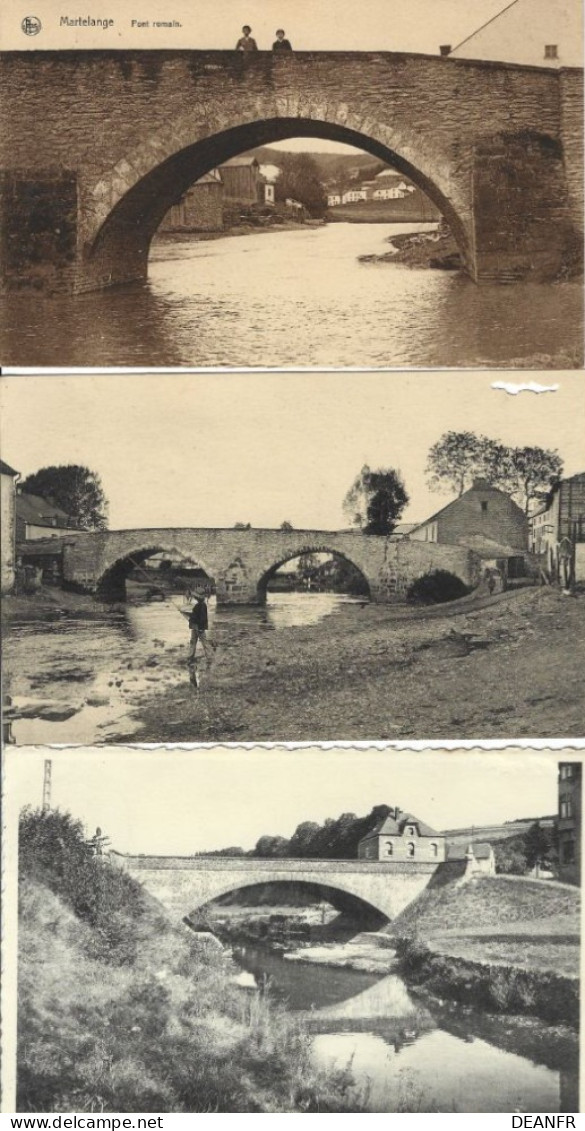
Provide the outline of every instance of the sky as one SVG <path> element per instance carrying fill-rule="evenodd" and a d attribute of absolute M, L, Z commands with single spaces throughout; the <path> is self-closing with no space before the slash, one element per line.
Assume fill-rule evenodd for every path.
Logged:
<path fill-rule="evenodd" d="M 252 847 L 263 834 L 290 836 L 302 820 L 321 822 L 349 811 L 364 816 L 377 804 L 400 805 L 438 830 L 549 815 L 557 809 L 557 764 L 564 754 L 521 750 L 488 752 L 477 750 L 404 752 L 381 750 L 244 750 L 220 748 L 213 750 L 62 749 L 52 751 L 52 805 L 83 821 L 89 836 L 100 826 L 118 852 L 186 855 L 227 846 Z M 9 747 L 6 751 L 6 797 L 12 805 L 5 819 L 13 824 L 22 805 L 41 805 L 43 766 L 48 750 Z"/>
<path fill-rule="evenodd" d="M 368 0 L 358 5 L 348 0 L 248 0 L 238 4 L 228 0 L 169 0 L 162 9 L 159 0 L 142 0 L 138 10 L 132 0 L 100 0 L 99 17 L 114 17 L 115 25 L 106 33 L 101 29 L 62 29 L 58 18 L 60 10 L 54 7 L 55 16 L 42 4 L 43 27 L 40 46 L 78 48 L 103 47 L 219 49 L 233 49 L 245 23 L 249 24 L 260 50 L 271 49 L 277 27 L 284 27 L 295 50 L 356 50 L 414 52 L 437 55 L 441 44 L 456 45 L 506 6 L 508 0 Z M 24 0 L 6 0 L 6 5 L 15 18 L 5 17 L 4 46 L 22 47 L 19 14 L 25 11 Z M 178 25 L 167 30 L 153 28 L 152 23 L 161 19 Z M 132 18 L 143 25 L 132 28 Z"/>
<path fill-rule="evenodd" d="M 364 463 L 401 470 L 411 501 L 402 517 L 404 521 L 422 521 L 448 501 L 450 495 L 433 493 L 426 487 L 424 470 L 429 447 L 447 430 L 473 430 L 515 446 L 536 445 L 560 450 L 567 476 L 583 470 L 582 432 L 585 415 L 585 384 L 580 373 L 555 373 L 556 393 L 510 395 L 491 386 L 505 376 L 464 373 L 346 373 L 105 375 L 91 376 L 3 376 L 0 380 L 1 435 L 3 458 L 24 477 L 43 466 L 81 462 L 100 475 L 109 504 L 111 529 L 190 526 L 229 527 L 240 521 L 259 527 L 278 527 L 286 519 L 299 529 L 343 529 L 348 524 L 342 510 L 342 500 Z"/>

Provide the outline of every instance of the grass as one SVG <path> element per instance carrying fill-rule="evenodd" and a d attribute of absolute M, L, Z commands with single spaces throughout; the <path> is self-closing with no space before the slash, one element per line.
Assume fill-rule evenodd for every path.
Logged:
<path fill-rule="evenodd" d="M 307 1112 L 356 1110 L 349 1097 L 349 1079 L 319 1077 L 310 1062 L 310 1039 L 303 1027 L 267 996 L 247 995 L 229 982 L 235 970 L 226 952 L 204 950 L 186 929 L 174 929 L 154 911 L 143 918 L 138 943 L 130 961 L 113 964 L 101 950 L 94 930 L 42 884 L 26 879 L 21 886 L 19 941 L 18 1111 L 137 1112 Z"/>

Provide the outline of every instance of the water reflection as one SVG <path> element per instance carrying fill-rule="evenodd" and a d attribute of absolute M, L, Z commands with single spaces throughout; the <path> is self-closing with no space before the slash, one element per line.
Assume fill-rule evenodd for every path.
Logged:
<path fill-rule="evenodd" d="M 151 259 L 148 282 L 79 296 L 48 299 L 23 292 L 9 296 L 4 304 L 2 358 L 5 364 L 60 365 L 345 367 L 503 365 L 513 360 L 547 368 L 551 357 L 566 368 L 582 357 L 582 291 L 579 284 L 524 284 L 511 287 L 476 287 L 465 275 L 453 272 L 411 270 L 399 265 L 359 263 L 358 257 L 388 251 L 387 237 L 405 230 L 404 225 L 335 223 L 318 228 L 196 242 L 155 245 Z M 413 230 L 431 225 L 410 225 Z"/>
<path fill-rule="evenodd" d="M 235 951 L 236 962 L 245 970 L 251 971 L 259 983 L 268 976 L 272 993 L 294 1011 L 301 1011 L 312 1035 L 312 1051 L 316 1066 L 329 1072 L 350 1072 L 353 1081 L 352 1094 L 358 1110 L 364 1106 L 370 1112 L 556 1112 L 573 1109 L 563 1105 L 561 1072 L 522 1054 L 520 1035 L 517 1051 L 508 1051 L 476 1034 L 481 1028 L 481 1018 L 452 1006 L 451 1023 L 444 1024 L 414 998 L 399 975 L 370 975 L 351 970 L 299 962 L 290 962 L 260 946 L 247 946 Z M 549 1051 L 553 1064 L 555 1060 L 555 1036 L 552 1030 Z M 502 1028 L 510 1027 L 502 1018 Z"/>
<path fill-rule="evenodd" d="M 183 599 L 178 595 L 164 601 L 111 607 L 97 603 L 91 606 L 92 620 L 75 619 L 14 625 L 4 639 L 5 687 L 19 712 L 33 699 L 53 702 L 53 715 L 59 714 L 59 705 L 74 708 L 68 718 L 33 717 L 18 718 L 12 725 L 12 737 L 18 744 L 55 743 L 83 743 L 129 739 L 140 725 L 132 709 L 140 695 L 151 690 L 161 691 L 185 680 L 185 662 L 189 631 L 187 622 L 179 610 Z M 252 626 L 261 631 L 285 631 L 298 626 L 315 624 L 349 604 L 360 608 L 364 599 L 330 593 L 268 593 L 266 606 L 217 607 L 215 597 L 209 600 L 210 629 L 220 634 L 224 627 L 232 634 L 237 626 Z"/>

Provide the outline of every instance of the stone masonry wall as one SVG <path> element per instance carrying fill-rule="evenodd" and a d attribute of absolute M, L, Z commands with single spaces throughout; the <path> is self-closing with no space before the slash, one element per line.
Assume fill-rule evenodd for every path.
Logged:
<path fill-rule="evenodd" d="M 5 102 L 0 142 L 0 168 L 46 181 L 49 167 L 77 180 L 79 204 L 77 230 L 77 290 L 144 275 L 150 239 L 168 208 L 207 169 L 249 147 L 304 131 L 360 142 L 382 157 L 387 156 L 429 194 L 450 222 L 471 269 L 474 243 L 471 180 L 476 145 L 492 135 L 535 131 L 560 138 L 559 71 L 398 53 L 296 53 L 287 59 L 262 51 L 252 57 L 234 52 L 156 51 L 5 52 L 0 58 L 0 72 Z M 52 203 L 53 223 L 59 227 L 69 214 L 66 202 L 56 185 Z M 567 94 L 565 120 L 574 128 Z M 64 265 L 62 276 L 70 281 L 71 269 Z M 309 126 L 300 132 L 299 119 Z"/>
<path fill-rule="evenodd" d="M 395 542 L 381 537 L 322 531 L 241 530 L 231 529 L 163 529 L 80 533 L 68 538 L 64 546 L 64 579 L 90 590 L 100 588 L 105 595 L 123 599 L 124 573 L 132 569 L 132 560 L 144 560 L 148 552 L 169 551 L 190 559 L 206 572 L 215 582 L 218 600 L 222 604 L 262 604 L 269 575 L 284 562 L 307 552 L 326 552 L 342 554 L 360 570 L 369 584 L 372 601 L 386 603 L 400 599 L 411 581 L 431 569 L 442 568 L 454 572 L 469 586 L 479 578 L 479 558 L 464 547 L 408 542 Z"/>

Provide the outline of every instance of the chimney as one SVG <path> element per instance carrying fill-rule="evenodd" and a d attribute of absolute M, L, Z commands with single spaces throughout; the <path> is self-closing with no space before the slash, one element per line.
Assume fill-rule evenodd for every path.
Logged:
<path fill-rule="evenodd" d="M 446 45 L 440 45 L 440 55 L 443 57 L 449 56 L 451 52 L 451 44 Z"/>
<path fill-rule="evenodd" d="M 394 817 L 395 821 L 398 821 L 400 817 L 402 811 L 401 810 L 398 806 L 396 806 L 394 812 Z"/>

